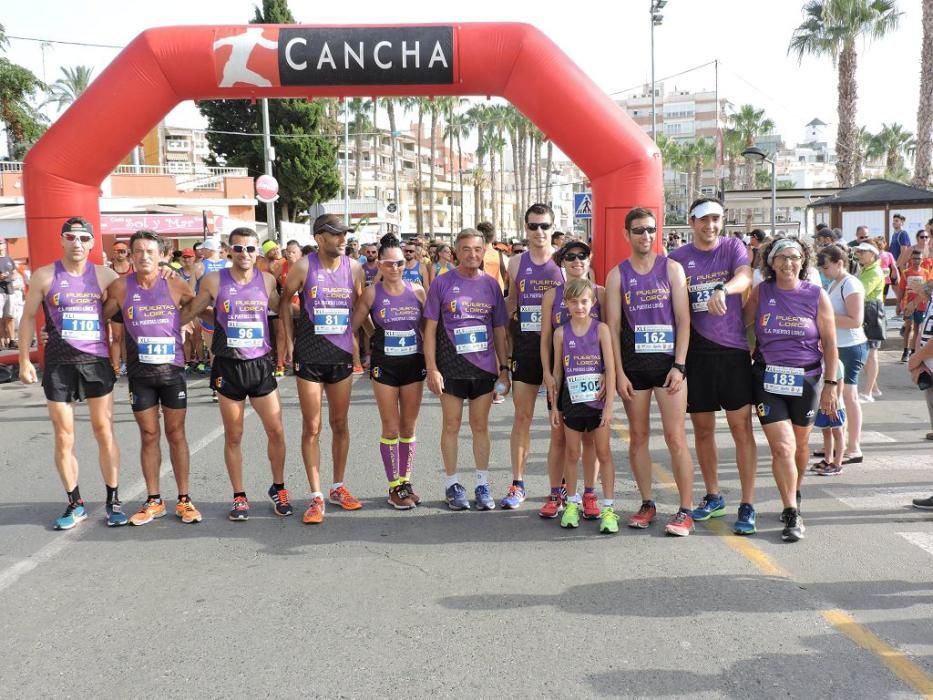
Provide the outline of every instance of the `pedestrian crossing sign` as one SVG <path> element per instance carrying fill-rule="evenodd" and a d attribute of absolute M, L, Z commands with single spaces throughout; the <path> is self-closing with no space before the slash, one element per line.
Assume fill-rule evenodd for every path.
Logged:
<path fill-rule="evenodd" d="M 583 219 L 592 219 L 592 193 L 590 192 L 574 193 L 574 219 L 580 220 Z"/>

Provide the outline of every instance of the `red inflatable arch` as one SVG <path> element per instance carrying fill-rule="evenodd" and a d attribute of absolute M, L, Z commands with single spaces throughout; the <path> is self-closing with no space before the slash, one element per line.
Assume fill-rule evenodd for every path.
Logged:
<path fill-rule="evenodd" d="M 79 214 L 99 228 L 100 184 L 153 126 L 181 101 L 205 99 L 305 98 L 354 96 L 453 95 L 501 96 L 517 107 L 588 175 L 593 193 L 594 266 L 601 280 L 609 267 L 629 255 L 623 232 L 624 215 L 634 206 L 646 206 L 663 216 L 663 191 L 660 155 L 651 139 L 550 40 L 531 25 L 509 23 L 472 23 L 443 25 L 347 26 L 265 25 L 164 27 L 147 30 L 134 39 L 27 154 L 24 172 L 25 201 L 31 264 L 37 268 L 60 256 L 58 241 L 63 220 Z"/>

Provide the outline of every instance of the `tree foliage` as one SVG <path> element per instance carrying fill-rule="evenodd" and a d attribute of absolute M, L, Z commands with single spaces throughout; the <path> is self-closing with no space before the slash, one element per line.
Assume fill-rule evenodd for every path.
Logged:
<path fill-rule="evenodd" d="M 50 84 L 46 92 L 47 97 L 42 105 L 55 104 L 59 112 L 71 105 L 90 84 L 93 68 L 82 65 L 72 67 L 61 66 L 62 77 Z"/>
<path fill-rule="evenodd" d="M 0 122 L 5 132 L 9 157 L 15 160 L 21 160 L 30 147 L 44 132 L 48 124 L 47 120 L 32 103 L 37 94 L 45 89 L 45 86 L 31 71 L 0 56 Z M 4 26 L 0 25 L 0 51 L 5 49 L 7 42 Z"/>

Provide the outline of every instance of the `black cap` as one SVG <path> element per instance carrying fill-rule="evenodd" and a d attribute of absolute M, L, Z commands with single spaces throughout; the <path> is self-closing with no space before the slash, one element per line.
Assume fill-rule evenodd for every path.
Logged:
<path fill-rule="evenodd" d="M 354 231 L 354 229 L 345 225 L 339 216 L 332 214 L 325 214 L 316 218 L 312 227 L 312 231 L 314 235 L 321 233 L 329 233 L 337 235 L 343 234 Z"/>
<path fill-rule="evenodd" d="M 65 221 L 62 227 L 61 233 L 76 232 L 85 232 L 93 236 L 93 229 L 91 223 L 80 217 L 72 217 Z"/>

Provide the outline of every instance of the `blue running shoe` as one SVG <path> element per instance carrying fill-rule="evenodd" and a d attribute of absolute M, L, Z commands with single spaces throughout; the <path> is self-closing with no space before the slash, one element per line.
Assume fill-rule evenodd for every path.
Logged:
<path fill-rule="evenodd" d="M 73 528 L 80 522 L 87 518 L 87 513 L 83 502 L 70 502 L 62 515 L 54 522 L 54 529 L 59 530 L 68 530 Z"/>
<path fill-rule="evenodd" d="M 107 521 L 107 527 L 117 527 L 127 525 L 128 521 L 128 517 L 122 510 L 122 503 L 119 501 L 115 501 L 106 505 Z"/>
<path fill-rule="evenodd" d="M 446 502 L 450 510 L 458 511 L 471 509 L 464 487 L 460 483 L 455 483 L 446 489 Z"/>
<path fill-rule="evenodd" d="M 282 517 L 286 517 L 293 514 L 293 508 L 290 502 L 288 490 L 284 488 L 280 490 L 276 489 L 274 483 L 267 492 L 268 496 L 273 504 L 275 514 Z"/>
<path fill-rule="evenodd" d="M 738 517 L 733 527 L 733 532 L 738 535 L 750 535 L 756 533 L 756 512 L 752 504 L 745 503 L 741 503 L 738 510 Z"/>
<path fill-rule="evenodd" d="M 726 505 L 723 497 L 719 494 L 706 494 L 700 504 L 692 513 L 692 517 L 694 521 L 705 521 L 713 517 L 723 517 L 726 513 L 725 509 Z"/>
<path fill-rule="evenodd" d="M 524 501 L 526 496 L 524 488 L 513 484 L 510 487 L 507 494 L 500 502 L 500 507 L 504 509 L 518 509 Z"/>
<path fill-rule="evenodd" d="M 483 484 L 476 486 L 474 493 L 476 509 L 480 511 L 494 510 L 496 505 L 494 500 L 491 495 L 489 487 L 487 484 Z"/>

